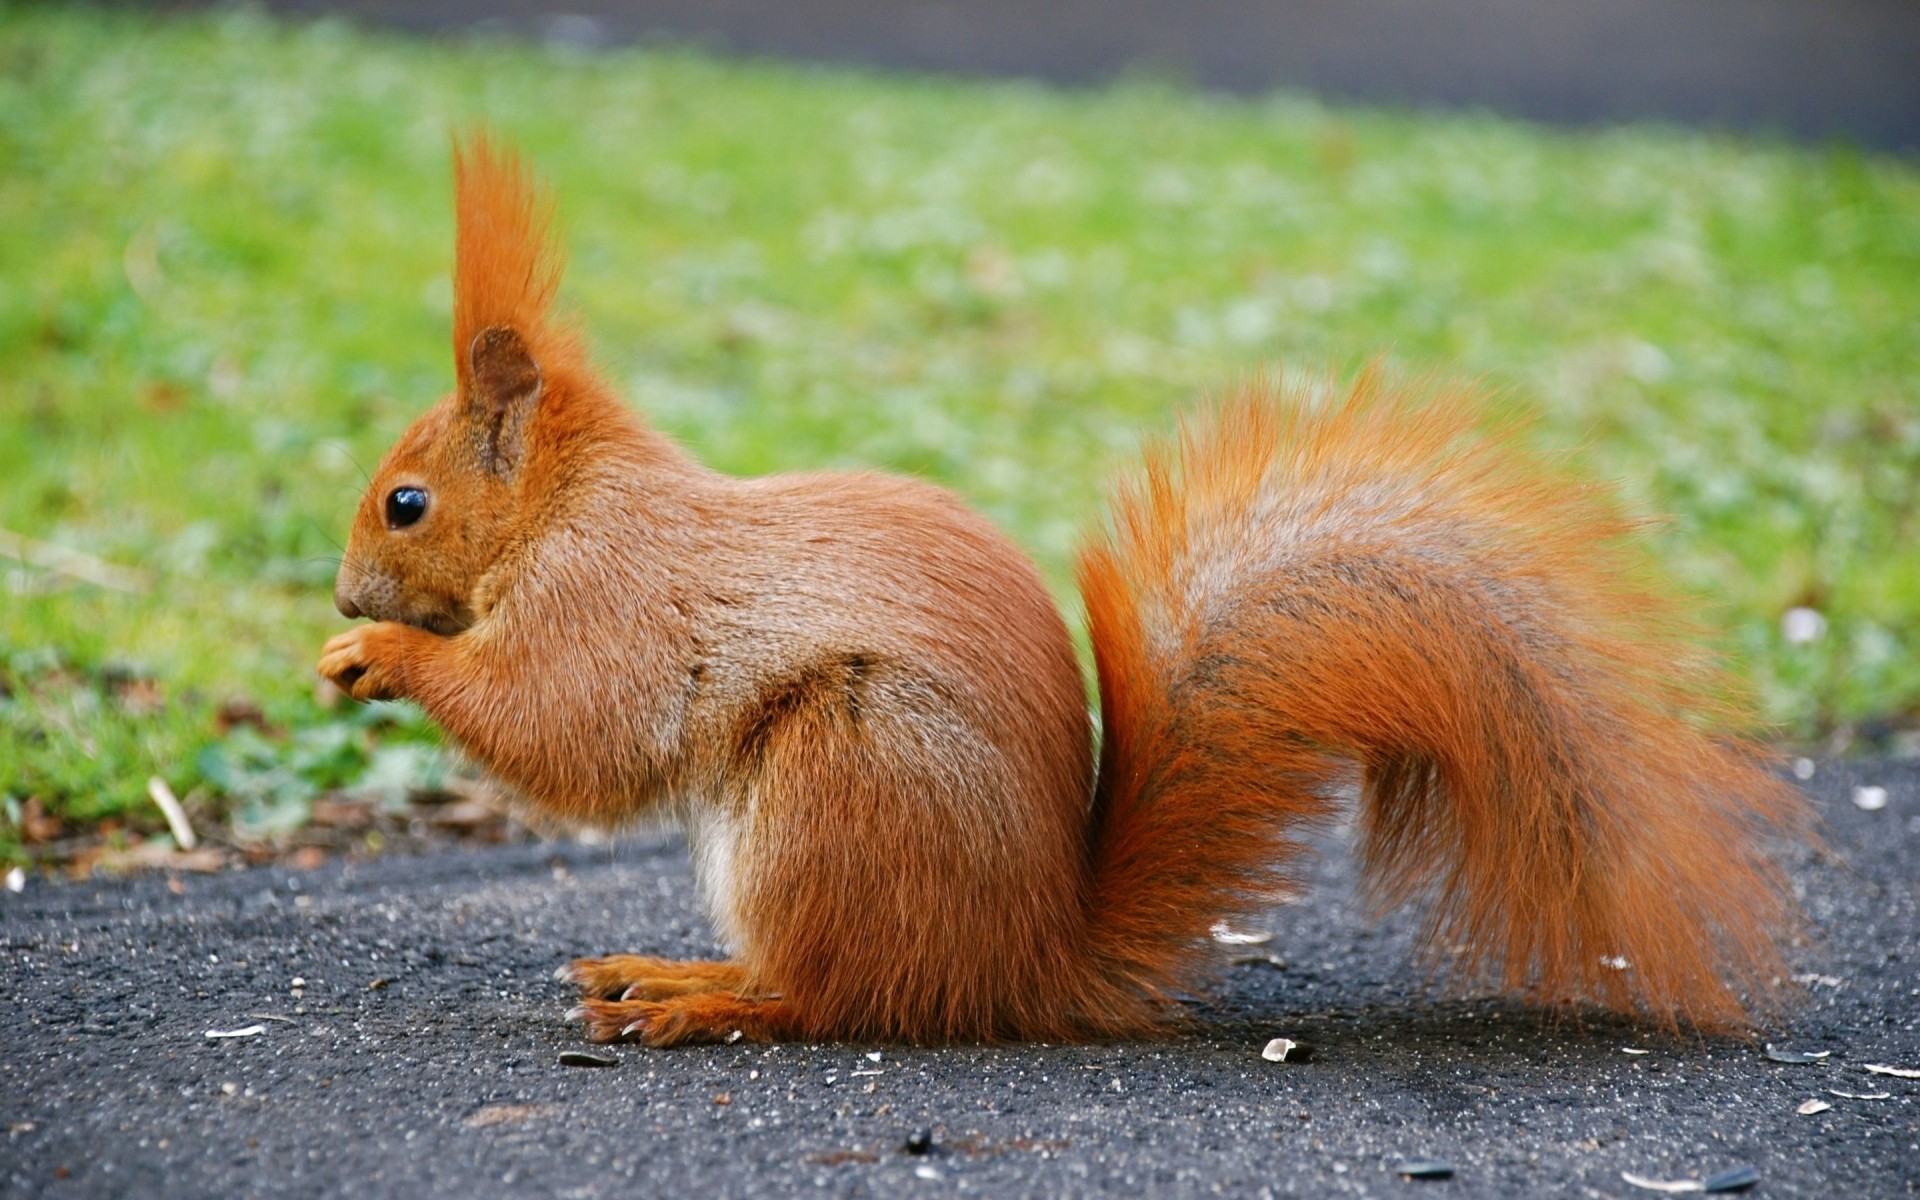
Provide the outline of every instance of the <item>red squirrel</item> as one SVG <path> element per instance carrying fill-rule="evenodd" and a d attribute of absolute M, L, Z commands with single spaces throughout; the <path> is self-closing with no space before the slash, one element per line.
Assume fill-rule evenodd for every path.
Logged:
<path fill-rule="evenodd" d="M 1546 1004 L 1591 1004 L 1670 1026 L 1737 1031 L 1771 1006 L 1782 973 L 1778 940 L 1798 919 L 1768 840 L 1801 833 L 1804 802 L 1753 747 L 1704 732 L 1744 718 L 1648 572 L 1648 556 L 1613 498 L 1489 423 L 1469 393 L 1411 398 L 1369 373 L 1326 404 L 1261 384 L 1190 420 L 1116 494 L 1077 562 L 1098 683 L 1097 727 L 1068 629 L 1034 567 L 1007 537 L 938 486 L 869 472 L 732 479 L 707 469 L 632 413 L 590 367 L 580 336 L 552 312 L 561 270 L 548 197 L 511 150 L 478 133 L 456 146 L 455 388 L 400 437 L 359 505 L 334 594 L 341 614 L 374 619 L 328 641 L 318 669 L 356 699 L 407 698 L 533 805 L 566 820 L 612 826 L 663 815 L 686 828 L 698 878 L 731 958 L 704 962 L 617 955 L 564 966 L 592 1040 L 1054 1041 L 1143 1037 L 1170 1029 L 1214 964 L 1209 929 L 1269 905 L 1306 828 L 1333 820 L 1358 798 L 1358 854 L 1371 900 L 1424 905 L 1424 942 L 1456 972 Z"/>

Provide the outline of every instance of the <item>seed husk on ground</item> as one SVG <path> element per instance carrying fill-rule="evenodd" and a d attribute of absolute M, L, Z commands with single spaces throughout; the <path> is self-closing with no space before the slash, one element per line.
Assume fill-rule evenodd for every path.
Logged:
<path fill-rule="evenodd" d="M 1741 1165 L 1720 1172 L 1708 1178 L 1704 1184 L 1704 1190 L 1709 1193 L 1724 1193 L 1742 1191 L 1757 1184 L 1761 1177 L 1758 1171 L 1751 1166 Z"/>
<path fill-rule="evenodd" d="M 1233 929 L 1224 922 L 1217 922 L 1211 928 L 1212 937 L 1216 942 L 1229 945 L 1257 945 L 1264 944 L 1272 940 L 1272 933 L 1265 931 L 1250 931 Z"/>
<path fill-rule="evenodd" d="M 561 1052 L 558 1056 L 558 1065 L 580 1067 L 617 1067 L 620 1061 L 617 1057 L 600 1055 L 588 1052 L 574 1050 Z"/>

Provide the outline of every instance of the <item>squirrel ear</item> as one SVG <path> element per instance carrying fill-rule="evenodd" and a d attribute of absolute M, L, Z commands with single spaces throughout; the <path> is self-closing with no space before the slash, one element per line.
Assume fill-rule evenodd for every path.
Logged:
<path fill-rule="evenodd" d="M 542 374 L 522 336 L 509 326 L 493 326 L 480 331 L 469 348 L 470 370 L 467 408 L 479 430 L 488 468 L 501 476 L 511 475 L 518 468 L 524 449 L 523 438 L 525 422 L 538 401 L 542 387 Z"/>

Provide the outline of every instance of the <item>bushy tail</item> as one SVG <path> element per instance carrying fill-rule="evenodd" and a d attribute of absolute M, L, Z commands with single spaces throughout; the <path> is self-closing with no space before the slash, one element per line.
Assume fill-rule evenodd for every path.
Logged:
<path fill-rule="evenodd" d="M 1425 902 L 1425 941 L 1465 972 L 1548 1002 L 1578 1001 L 1706 1028 L 1740 1027 L 1779 972 L 1775 935 L 1795 917 L 1782 877 L 1762 847 L 1767 833 L 1800 831 L 1803 802 L 1747 749 L 1711 739 L 1702 728 L 1737 719 L 1713 666 L 1649 578 L 1647 559 L 1609 496 L 1517 447 L 1514 429 L 1483 431 L 1479 405 L 1461 394 L 1411 402 L 1366 376 L 1341 400 L 1317 407 L 1267 388 L 1252 388 L 1149 454 L 1143 474 L 1114 497 L 1111 532 L 1084 551 L 1078 568 L 1098 670 L 1104 737 L 1091 847 L 1090 947 L 1108 981 L 1145 998 L 1166 998 L 1202 968 L 1211 923 L 1259 907 L 1297 847 L 1289 834 L 1334 812 L 1359 766 L 1363 876 L 1376 903 Z"/>

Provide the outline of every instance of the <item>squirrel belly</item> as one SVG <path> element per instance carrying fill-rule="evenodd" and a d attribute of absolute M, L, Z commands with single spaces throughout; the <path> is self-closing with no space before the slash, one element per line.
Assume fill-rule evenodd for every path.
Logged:
<path fill-rule="evenodd" d="M 1077 564 L 1100 693 L 1098 771 L 1084 685 L 1067 628 L 1033 567 L 1005 536 L 938 487 L 869 473 L 732 479 L 704 469 L 635 417 L 591 371 L 577 337 L 549 311 L 560 273 L 540 194 L 513 157 L 478 137 L 459 149 L 455 310 L 457 386 L 389 451 L 357 513 L 335 596 L 343 614 L 376 618 L 328 642 L 320 669 L 357 698 L 412 698 L 477 759 L 556 815 L 604 823 L 677 812 L 731 960 L 706 964 L 615 955 L 570 966 L 592 1037 L 665 1043 L 713 1039 L 1058 1040 L 1148 1035 L 1168 1028 L 1211 964 L 1210 926 L 1259 907 L 1298 855 L 1298 831 L 1338 815 L 1358 771 L 1360 864 L 1377 905 L 1420 904 L 1428 947 L 1448 949 L 1453 973 L 1549 1004 L 1592 1004 L 1672 1025 L 1738 1029 L 1767 1008 L 1794 908 L 1769 846 L 1805 826 L 1804 802 L 1750 748 L 1705 732 L 1746 720 L 1651 574 L 1644 549 L 1607 495 L 1487 423 L 1471 396 L 1408 397 L 1367 376 L 1327 403 L 1261 385 L 1190 421 L 1123 486 Z"/>

